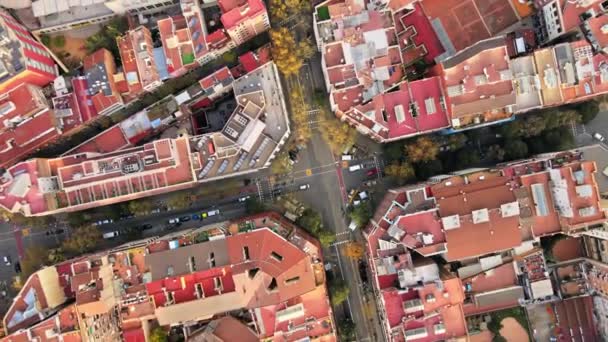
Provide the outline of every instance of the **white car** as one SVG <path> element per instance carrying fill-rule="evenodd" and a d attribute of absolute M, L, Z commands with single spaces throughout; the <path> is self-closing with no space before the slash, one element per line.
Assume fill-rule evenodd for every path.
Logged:
<path fill-rule="evenodd" d="M 176 224 L 180 222 L 180 219 L 178 218 L 173 218 L 169 220 L 169 224 Z"/>
<path fill-rule="evenodd" d="M 208 211 L 207 214 L 208 217 L 214 216 L 219 214 L 220 213 L 219 209 L 215 209 L 215 210 Z"/>
<path fill-rule="evenodd" d="M 353 160 L 353 156 L 349 154 L 344 154 L 341 156 L 341 160 L 344 161 L 349 161 Z"/>
<path fill-rule="evenodd" d="M 353 231 L 357 228 L 357 224 L 354 220 L 352 221 L 351 221 L 348 227 L 351 231 Z"/>
<path fill-rule="evenodd" d="M 593 137 L 597 140 L 601 142 L 603 142 L 607 139 L 601 134 L 596 132 L 596 133 L 593 134 Z"/>
<path fill-rule="evenodd" d="M 299 190 L 308 190 L 310 188 L 310 184 L 303 184 L 299 186 Z"/>
<path fill-rule="evenodd" d="M 357 164 L 355 165 L 349 166 L 349 170 L 350 172 L 354 172 L 358 171 L 362 169 L 362 165 L 361 164 Z"/>
<path fill-rule="evenodd" d="M 243 202 L 247 201 L 250 197 L 249 194 L 248 196 L 245 196 L 238 199 L 239 202 Z"/>
<path fill-rule="evenodd" d="M 113 232 L 104 233 L 103 236 L 104 239 L 112 239 L 120 235 L 118 231 L 111 231 Z"/>

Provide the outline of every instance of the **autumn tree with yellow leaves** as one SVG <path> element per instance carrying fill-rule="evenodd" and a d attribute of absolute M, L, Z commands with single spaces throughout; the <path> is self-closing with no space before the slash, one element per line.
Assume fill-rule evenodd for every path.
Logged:
<path fill-rule="evenodd" d="M 301 68 L 305 60 L 313 56 L 315 52 L 314 48 L 310 40 L 304 40 L 296 43 L 294 35 L 286 28 L 279 28 L 270 31 L 272 46 L 271 52 L 272 52 L 274 62 L 275 62 L 279 70 L 284 76 L 289 77 L 297 74 Z"/>
<path fill-rule="evenodd" d="M 436 141 L 431 138 L 427 136 L 422 136 L 410 141 L 405 145 L 405 152 L 407 155 L 408 161 L 412 163 L 425 162 L 431 161 L 436 159 L 439 153 L 439 145 Z"/>
<path fill-rule="evenodd" d="M 312 132 L 309 122 L 309 116 L 310 108 L 308 104 L 304 99 L 300 86 L 293 86 L 290 95 L 290 100 L 292 116 L 292 125 L 296 144 L 301 145 L 307 144 L 311 140 Z"/>
<path fill-rule="evenodd" d="M 271 15 L 274 19 L 279 20 L 284 20 L 294 15 L 296 15 L 311 9 L 311 2 L 308 0 L 272 0 L 270 8 Z"/>
<path fill-rule="evenodd" d="M 342 153 L 347 147 L 351 146 L 355 143 L 357 136 L 357 131 L 338 119 L 332 114 L 327 112 L 325 109 L 321 109 L 321 112 L 323 120 L 320 127 L 321 136 L 330 148 L 333 153 L 337 155 Z"/>

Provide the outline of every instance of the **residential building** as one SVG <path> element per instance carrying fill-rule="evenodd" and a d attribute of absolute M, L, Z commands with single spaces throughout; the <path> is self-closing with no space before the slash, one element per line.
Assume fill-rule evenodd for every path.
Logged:
<path fill-rule="evenodd" d="M 12 17 L 7 12 L 0 10 L 0 93 L 5 94 L 10 90 L 24 84 L 30 84 L 42 87 L 48 85 L 57 77 L 58 73 L 55 63 L 48 52 L 45 46 L 41 44 L 33 38 L 27 28 L 20 24 Z"/>
<path fill-rule="evenodd" d="M 0 178 L 0 205 L 7 210 L 22 213 L 28 217 L 81 210 L 192 187 L 196 184 L 249 173 L 267 167 L 286 140 L 290 132 L 286 109 L 276 66 L 270 62 L 227 85 L 232 87 L 238 104 L 221 131 L 191 136 L 186 135 L 175 139 L 161 139 L 136 147 L 130 147 L 130 141 L 146 131 L 136 131 L 132 136 L 131 123 L 138 127 L 141 122 L 151 123 L 150 117 L 144 112 L 108 131 L 106 138 L 113 147 L 101 152 L 89 150 L 96 145 L 81 146 L 82 152 L 51 159 L 33 159 L 8 167 Z M 192 95 L 204 98 L 209 95 L 203 89 L 208 86 L 205 78 Z M 176 97 L 183 103 L 191 99 L 188 91 Z"/>
<path fill-rule="evenodd" d="M 501 120 L 507 119 L 513 115 L 516 99 L 509 58 L 504 37 L 499 37 L 478 42 L 456 54 L 442 63 L 442 80 L 446 89 L 451 116 L 451 124 L 455 129 L 472 124 L 476 126 L 487 123 L 494 123 Z"/>
<path fill-rule="evenodd" d="M 463 171 L 455 175 L 449 175 L 432 178 L 428 183 L 401 189 L 391 190 L 376 212 L 368 228 L 368 240 L 372 249 L 379 244 L 400 245 L 426 256 L 441 255 L 448 261 L 468 261 L 516 248 L 541 237 L 558 233 L 577 235 L 602 225 L 606 217 L 599 203 L 599 195 L 595 179 L 596 167 L 594 161 L 580 161 L 581 154 L 576 152 L 565 152 L 560 154 L 546 156 L 500 166 L 496 169 Z"/>
<path fill-rule="evenodd" d="M 32 0 L 31 6 L 27 6 L 17 12 L 21 20 L 36 34 L 47 33 L 47 34 L 56 33 L 77 29 L 90 25 L 99 24 L 103 24 L 118 15 L 124 15 L 128 13 L 132 15 L 147 14 L 151 14 L 162 11 L 177 4 L 179 0 L 93 0 L 89 1 L 79 0 L 60 0 L 56 1 L 40 0 Z"/>
<path fill-rule="evenodd" d="M 237 45 L 239 45 L 261 33 L 267 31 L 270 27 L 269 17 L 265 6 L 263 0 L 219 0 L 218 3 L 223 13 L 221 17 L 222 24 L 228 35 Z"/>
<path fill-rule="evenodd" d="M 162 84 L 158 71 L 153 51 L 153 44 L 150 30 L 143 26 L 140 26 L 135 29 L 128 31 L 125 35 L 117 38 L 117 43 L 121 57 L 123 80 L 117 80 L 117 88 L 122 88 L 128 91 L 122 92 L 126 97 L 131 99 L 137 97 L 143 92 L 147 92 L 151 91 Z"/>
<path fill-rule="evenodd" d="M 177 233 L 158 239 L 143 240 L 45 268 L 30 277 L 4 319 L 8 336 L 1 341 L 15 341 L 20 335 L 38 333 L 59 326 L 66 341 L 105 341 L 110 340 L 143 341 L 155 325 L 180 329 L 188 340 L 201 341 L 218 338 L 252 341 L 267 340 L 297 341 L 312 338 L 322 341 L 336 341 L 336 332 L 326 286 L 320 244 L 306 233 L 274 213 L 264 213 L 255 216 Z M 74 304 L 56 313 L 42 308 L 59 305 L 73 300 Z M 23 304 L 29 302 L 35 316 L 28 312 L 29 320 L 23 320 Z M 52 288 L 57 294 L 43 291 L 47 287 Z M 48 282 L 45 286 L 41 281 L 42 277 Z M 79 340 L 74 332 L 80 333 Z"/>
<path fill-rule="evenodd" d="M 88 87 L 88 91 L 96 111 L 100 115 L 108 115 L 123 107 L 123 99 L 119 92 L 116 79 L 124 76 L 120 75 L 116 78 L 117 71 L 115 62 L 111 52 L 106 49 L 99 49 L 92 54 L 85 57 L 83 62 L 84 66 L 84 72 Z"/>
<path fill-rule="evenodd" d="M 579 30 L 586 20 L 597 16 L 601 16 L 608 10 L 608 6 L 603 1 L 597 0 L 574 0 L 570 1 L 548 0 L 535 0 L 534 4 L 537 10 L 533 17 L 533 21 L 537 39 L 542 44 L 546 44 L 568 33 L 575 32 Z"/>

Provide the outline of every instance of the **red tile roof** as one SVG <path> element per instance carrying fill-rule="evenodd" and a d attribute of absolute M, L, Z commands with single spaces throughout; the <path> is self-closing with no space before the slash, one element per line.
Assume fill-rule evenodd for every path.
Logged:
<path fill-rule="evenodd" d="M 220 7 L 226 9 L 221 17 L 222 23 L 225 29 L 230 29 L 237 25 L 246 19 L 254 17 L 267 11 L 262 0 L 253 0 L 235 1 L 231 0 L 227 1 L 225 0 L 220 2 Z M 236 4 L 241 4 L 240 6 L 231 8 L 229 8 Z"/>

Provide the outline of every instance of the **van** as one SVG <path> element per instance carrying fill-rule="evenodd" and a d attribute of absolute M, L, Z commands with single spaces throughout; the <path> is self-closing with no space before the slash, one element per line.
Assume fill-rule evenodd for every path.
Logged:
<path fill-rule="evenodd" d="M 349 166 L 349 171 L 352 172 L 358 171 L 362 169 L 362 168 L 361 164 L 357 164 L 355 165 Z"/>
<path fill-rule="evenodd" d="M 349 154 L 344 154 L 341 156 L 341 160 L 344 161 L 351 161 L 353 160 L 353 156 Z"/>
<path fill-rule="evenodd" d="M 104 233 L 103 236 L 104 239 L 112 239 L 120 235 L 118 231 L 111 231 L 113 232 Z"/>
<path fill-rule="evenodd" d="M 207 216 L 209 217 L 217 215 L 220 213 L 219 209 L 214 209 L 216 210 L 212 210 L 208 212 L 207 211 Z"/>

